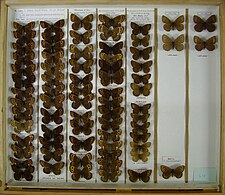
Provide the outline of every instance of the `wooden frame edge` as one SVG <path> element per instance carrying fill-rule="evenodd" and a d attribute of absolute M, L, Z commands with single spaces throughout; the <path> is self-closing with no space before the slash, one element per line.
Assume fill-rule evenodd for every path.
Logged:
<path fill-rule="evenodd" d="M 220 187 L 220 192 L 210 192 L 206 191 L 203 195 L 212 195 L 225 194 L 225 125 L 225 59 L 223 59 L 225 55 L 225 0 L 156 0 L 114 0 L 113 2 L 110 0 L 98 0 L 97 2 L 93 0 L 66 0 L 62 1 L 58 0 L 38 0 L 40 1 L 32 0 L 1 0 L 0 7 L 0 25 L 1 29 L 0 34 L 0 50 L 3 52 L 0 52 L 0 84 L 1 82 L 0 89 L 0 117 L 1 121 L 0 126 L 0 194 L 13 194 L 17 195 L 21 194 L 26 195 L 39 195 L 44 192 L 49 195 L 55 195 L 56 191 L 59 195 L 68 194 L 66 195 L 79 194 L 93 194 L 97 193 L 106 194 L 110 194 L 114 192 L 126 194 L 135 194 L 144 193 L 141 191 L 134 191 L 125 189 L 107 190 L 102 190 L 102 189 L 98 191 L 94 190 L 69 190 L 39 189 L 25 189 L 25 190 L 16 188 L 15 190 L 11 189 L 7 191 L 6 184 L 6 148 L 5 141 L 6 133 L 5 129 L 6 125 L 6 120 L 5 113 L 6 115 L 5 105 L 6 99 L 5 95 L 6 91 L 5 87 L 6 85 L 6 55 L 7 35 L 6 37 L 7 29 L 7 10 L 8 6 L 17 5 L 17 6 L 30 5 L 63 5 L 80 4 L 84 5 L 93 4 L 112 4 L 116 5 L 121 4 L 160 4 L 166 5 L 168 4 L 185 5 L 189 4 L 194 5 L 215 5 L 219 6 L 220 12 L 220 38 L 221 60 L 221 119 L 220 142 L 220 175 L 219 179 Z M 187 195 L 184 191 L 171 190 L 167 191 L 164 190 L 160 191 L 149 190 L 151 191 L 144 191 L 145 194 L 159 195 L 173 192 L 179 195 Z M 192 193 L 199 194 L 203 191 L 194 190 L 187 190 L 188 193 Z"/>

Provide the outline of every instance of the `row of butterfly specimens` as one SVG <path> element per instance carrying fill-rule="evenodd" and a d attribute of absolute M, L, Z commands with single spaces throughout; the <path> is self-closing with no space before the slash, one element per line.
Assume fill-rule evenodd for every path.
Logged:
<path fill-rule="evenodd" d="M 153 112 L 154 104 L 153 106 L 154 96 L 153 87 L 154 71 L 153 67 L 154 57 L 154 9 L 144 9 L 140 10 L 132 9 L 127 9 L 127 49 L 128 47 L 127 56 L 127 125 L 127 152 L 126 156 L 127 168 L 127 183 L 145 183 L 153 181 L 152 170 L 154 169 L 153 162 L 154 156 L 153 147 L 153 142 L 154 130 L 153 125 L 154 117 Z"/>
<path fill-rule="evenodd" d="M 12 25 L 13 26 L 13 30 L 11 35 L 13 40 L 10 46 L 14 52 L 11 53 L 13 61 L 11 62 L 12 78 L 10 79 L 12 82 L 10 90 L 11 94 L 9 99 L 12 116 L 13 117 L 9 120 L 13 130 L 10 134 L 10 139 L 12 141 L 9 147 L 11 151 L 10 159 L 11 169 L 13 172 L 13 176 L 15 180 L 25 180 L 30 181 L 36 178 L 36 157 L 35 159 L 36 141 L 35 139 L 36 135 L 36 109 L 37 95 L 36 91 L 37 85 L 37 38 L 37 26 L 35 22 L 28 21 L 24 24 L 15 21 Z"/>
<path fill-rule="evenodd" d="M 88 180 L 88 182 L 95 182 L 96 166 L 95 162 L 96 142 L 95 138 L 96 120 L 95 114 L 96 106 L 96 29 L 96 9 L 81 9 L 77 8 L 77 9 L 70 10 L 69 27 L 69 48 L 68 57 L 69 61 L 68 68 L 69 75 L 68 76 L 68 90 L 69 94 L 68 105 L 68 168 L 68 180 L 74 182 L 83 182 Z"/>
<path fill-rule="evenodd" d="M 97 60 L 98 66 L 98 89 L 97 93 L 98 99 L 97 106 L 98 104 L 98 111 L 97 136 L 98 140 L 97 147 L 97 159 L 98 166 L 97 174 L 98 172 L 97 182 L 124 182 L 124 173 L 125 163 L 124 159 L 125 155 L 124 152 L 125 124 L 125 9 L 98 9 L 98 53 Z"/>

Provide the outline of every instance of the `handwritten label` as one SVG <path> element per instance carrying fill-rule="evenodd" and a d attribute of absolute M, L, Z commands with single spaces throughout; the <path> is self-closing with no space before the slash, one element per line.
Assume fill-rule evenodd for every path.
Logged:
<path fill-rule="evenodd" d="M 176 54 L 168 54 L 168 57 L 175 57 L 179 55 Z"/>
<path fill-rule="evenodd" d="M 201 55 L 197 55 L 197 57 L 203 58 L 207 58 L 209 56 L 206 54 L 199 54 Z"/>
<path fill-rule="evenodd" d="M 180 164 L 181 162 L 181 161 L 179 157 L 169 156 L 163 156 L 162 159 L 163 164 Z"/>
<path fill-rule="evenodd" d="M 216 182 L 216 168 L 214 167 L 207 167 L 203 168 L 195 168 L 194 171 L 194 181 L 197 182 L 204 182 L 211 183 Z"/>

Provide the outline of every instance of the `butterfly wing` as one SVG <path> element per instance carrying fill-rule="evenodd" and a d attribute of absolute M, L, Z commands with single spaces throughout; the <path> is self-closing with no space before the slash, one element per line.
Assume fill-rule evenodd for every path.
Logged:
<path fill-rule="evenodd" d="M 173 170 L 173 175 L 177 178 L 181 178 L 183 175 L 184 169 L 185 171 L 185 166 L 182 165 L 177 167 Z"/>
<path fill-rule="evenodd" d="M 134 56 L 132 56 L 134 60 L 138 60 L 140 57 L 140 50 L 134 47 L 130 47 L 130 50 L 133 55 Z"/>
<path fill-rule="evenodd" d="M 164 44 L 163 45 L 163 49 L 166 51 L 171 51 L 169 50 L 173 49 L 173 40 L 172 42 L 171 38 L 164 34 L 162 37 L 162 40 Z"/>
<path fill-rule="evenodd" d="M 162 17 L 162 22 L 164 23 L 163 27 L 165 31 L 166 30 L 168 33 L 172 28 L 172 23 L 170 19 L 164 15 Z"/>
<path fill-rule="evenodd" d="M 174 41 L 174 48 L 178 51 L 182 51 L 184 48 L 183 41 L 184 43 L 184 35 L 182 34 L 183 35 L 179 35 Z"/>
<path fill-rule="evenodd" d="M 172 175 L 173 170 L 171 168 L 164 165 L 162 165 L 161 164 L 160 169 L 162 172 L 162 177 L 165 179 L 169 179 Z"/>
<path fill-rule="evenodd" d="M 175 27 L 178 31 L 182 31 L 184 28 L 184 24 L 183 26 L 184 20 L 184 15 L 182 15 L 178 17 L 174 22 L 174 29 Z"/>
<path fill-rule="evenodd" d="M 92 27 L 92 22 L 94 18 L 94 15 L 92 14 L 91 14 L 87 15 L 87 16 L 83 18 L 82 22 L 82 26 L 83 26 L 85 30 L 90 30 Z"/>
<path fill-rule="evenodd" d="M 216 27 L 215 24 L 217 21 L 216 15 L 213 15 L 211 16 L 207 19 L 205 23 L 206 23 L 206 29 L 210 32 L 211 32 L 215 31 Z"/>
<path fill-rule="evenodd" d="M 194 36 L 194 42 L 196 45 L 195 44 L 195 49 L 198 51 L 203 51 L 201 50 L 205 49 L 205 43 L 200 37 L 196 36 Z"/>
<path fill-rule="evenodd" d="M 129 169 L 128 172 L 129 178 L 131 182 L 136 182 L 139 178 L 139 173 L 133 170 Z"/>
<path fill-rule="evenodd" d="M 150 175 L 151 177 L 152 170 L 147 170 L 143 171 L 143 172 L 139 174 L 140 179 L 144 182 L 147 183 L 150 179 Z"/>
<path fill-rule="evenodd" d="M 213 51 L 215 48 L 215 44 L 217 40 L 216 41 L 216 36 L 214 36 L 210 38 L 205 42 L 205 46 L 208 51 Z"/>
<path fill-rule="evenodd" d="M 205 23 L 203 19 L 196 15 L 194 15 L 193 18 L 194 23 L 196 23 L 194 27 L 195 31 L 200 32 L 202 32 L 205 28 Z"/>

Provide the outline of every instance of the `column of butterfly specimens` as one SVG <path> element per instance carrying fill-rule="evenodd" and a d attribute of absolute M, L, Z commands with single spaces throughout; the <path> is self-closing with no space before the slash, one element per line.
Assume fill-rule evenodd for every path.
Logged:
<path fill-rule="evenodd" d="M 119 182 L 124 183 L 124 149 L 123 145 L 124 143 L 125 124 L 124 105 L 125 86 L 124 63 L 125 56 L 124 51 L 125 32 L 124 34 L 125 26 L 125 9 L 98 9 L 98 75 L 98 116 L 99 114 L 97 127 L 98 131 L 98 149 L 97 153 L 98 159 L 97 158 L 98 166 L 98 175 L 97 182 Z"/>
<path fill-rule="evenodd" d="M 158 121 L 158 157 L 157 161 L 159 164 L 158 169 L 158 181 L 165 181 L 165 179 L 176 180 L 183 176 L 184 166 L 182 165 L 185 161 L 185 144 L 184 140 L 185 134 L 185 84 L 186 57 L 185 46 L 185 9 L 162 9 L 164 8 L 158 10 L 159 31 L 158 32 L 159 41 L 158 60 Z M 168 134 L 174 137 L 173 141 L 168 140 Z M 170 103 L 176 102 L 176 107 Z M 175 159 L 176 162 L 170 159 Z M 183 182 L 184 178 L 181 181 Z"/>
<path fill-rule="evenodd" d="M 66 64 L 65 51 L 66 41 L 65 37 L 67 33 L 66 28 L 66 24 L 64 19 L 58 20 L 54 19 L 51 21 L 40 21 L 40 57 L 41 65 L 39 86 L 40 84 L 40 99 L 39 103 L 40 107 L 39 134 L 40 146 L 39 159 L 40 163 L 39 168 L 39 180 L 50 180 L 54 178 L 65 180 L 65 171 L 64 167 L 66 155 L 65 154 L 65 143 L 66 137 L 64 136 L 65 128 L 65 74 Z"/>
<path fill-rule="evenodd" d="M 11 93 L 12 97 L 9 99 L 11 106 L 11 111 L 12 117 L 10 121 L 13 130 L 10 134 L 10 139 L 12 140 L 12 144 L 10 146 L 12 150 L 12 154 L 10 157 L 11 167 L 13 172 L 13 176 L 15 180 L 23 180 L 30 181 L 35 179 L 35 165 L 36 161 L 35 156 L 35 152 L 36 140 L 34 140 L 36 127 L 36 118 L 35 120 L 36 112 L 36 100 L 35 96 L 36 94 L 35 90 L 37 85 L 36 83 L 37 79 L 36 78 L 37 74 L 36 70 L 37 58 L 37 30 L 36 28 L 37 26 L 35 22 L 31 22 L 23 23 L 25 22 L 13 21 L 13 41 L 12 45 L 13 51 L 13 62 L 11 65 L 12 78 L 13 82 L 11 89 Z"/>
<path fill-rule="evenodd" d="M 211 148 L 217 148 L 217 142 L 214 136 L 218 134 L 220 127 L 219 128 L 220 111 L 219 101 L 220 93 L 220 76 L 221 72 L 220 55 L 220 20 L 218 7 L 212 7 L 203 6 L 190 9 L 189 10 L 189 79 L 190 102 L 189 105 L 189 156 L 188 173 L 189 181 L 192 181 L 197 167 L 203 167 L 206 161 L 201 159 L 210 159 L 210 166 L 217 167 L 216 152 L 211 152 Z M 210 125 L 207 124 L 209 120 L 210 117 Z M 212 136 L 212 128 L 213 130 L 213 139 Z M 213 106 L 213 109 L 208 109 Z M 199 142 L 199 137 L 201 138 Z"/>
<path fill-rule="evenodd" d="M 75 9 L 70 9 L 69 12 L 70 19 L 69 24 L 69 42 L 70 48 L 68 56 L 69 60 L 69 65 L 68 69 L 69 73 L 69 83 L 68 88 L 69 94 L 68 113 L 69 111 L 68 128 L 68 162 L 69 181 L 78 182 L 83 182 L 88 180 L 88 182 L 95 182 L 95 174 L 96 170 L 95 165 L 93 162 L 95 158 L 95 143 L 94 145 L 95 137 L 95 110 L 96 108 L 94 95 L 96 90 L 96 54 L 95 50 L 96 46 L 96 8 L 77 8 Z"/>
<path fill-rule="evenodd" d="M 154 165 L 153 153 L 153 146 L 150 145 L 153 143 L 153 126 L 149 123 L 153 124 L 154 118 L 152 106 L 153 106 L 154 95 L 152 87 L 154 71 L 152 66 L 153 60 L 154 29 L 154 9 L 131 9 L 127 9 L 127 48 L 129 48 L 127 55 L 127 95 L 127 149 L 126 160 L 127 174 L 127 178 L 126 182 L 130 183 L 133 182 L 145 183 L 150 182 L 150 179 Z"/>

